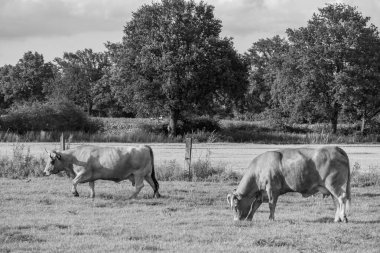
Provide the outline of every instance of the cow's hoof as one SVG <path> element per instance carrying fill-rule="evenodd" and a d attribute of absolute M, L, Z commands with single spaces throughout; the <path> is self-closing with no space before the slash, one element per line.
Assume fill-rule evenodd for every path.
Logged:
<path fill-rule="evenodd" d="M 160 198 L 162 196 L 157 192 L 153 194 L 155 195 L 152 197 L 156 198 Z"/>
<path fill-rule="evenodd" d="M 74 192 L 73 195 L 75 197 L 79 197 L 79 193 L 78 192 Z"/>
<path fill-rule="evenodd" d="M 344 216 L 343 222 L 346 223 L 348 223 L 348 220 L 346 216 Z"/>

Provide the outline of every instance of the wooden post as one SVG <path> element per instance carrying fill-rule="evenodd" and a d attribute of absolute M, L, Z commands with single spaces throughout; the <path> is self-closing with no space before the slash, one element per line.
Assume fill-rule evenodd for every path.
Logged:
<path fill-rule="evenodd" d="M 193 170 L 192 172 L 191 166 L 191 162 L 192 144 L 192 138 L 186 138 L 186 145 L 185 160 L 185 164 L 187 171 L 188 169 L 189 177 L 189 181 L 197 179 L 195 174 Z"/>
<path fill-rule="evenodd" d="M 64 133 L 62 133 L 60 139 L 61 146 L 61 150 L 64 151 L 65 149 L 65 144 Z"/>

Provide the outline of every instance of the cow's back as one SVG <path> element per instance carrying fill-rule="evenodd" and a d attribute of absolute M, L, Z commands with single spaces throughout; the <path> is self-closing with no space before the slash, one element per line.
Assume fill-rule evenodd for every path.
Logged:
<path fill-rule="evenodd" d="M 79 163 L 85 164 L 87 170 L 91 171 L 94 179 L 104 179 L 121 180 L 125 179 L 130 175 L 150 165 L 151 161 L 149 149 L 144 146 L 136 147 L 115 148 L 111 147 L 83 146 L 76 148 L 72 154 Z"/>
<path fill-rule="evenodd" d="M 282 155 L 281 164 L 281 169 L 288 187 L 293 191 L 304 193 L 309 192 L 311 188 L 318 186 L 318 185 L 323 186 L 326 179 L 330 178 L 337 181 L 337 184 L 342 185 L 346 182 L 349 168 L 347 155 L 341 148 L 331 146 L 333 147 L 326 147 L 315 149 L 308 148 L 290 149 L 279 150 Z"/>

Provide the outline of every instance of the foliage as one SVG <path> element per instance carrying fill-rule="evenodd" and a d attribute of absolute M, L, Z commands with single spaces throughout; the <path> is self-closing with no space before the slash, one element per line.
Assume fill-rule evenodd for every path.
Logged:
<path fill-rule="evenodd" d="M 368 172 L 362 172 L 361 173 L 362 169 L 358 163 L 355 163 L 352 168 L 351 173 L 351 185 L 354 187 L 360 187 L 379 186 L 380 184 L 380 175 L 378 171 L 379 168 L 374 167 L 370 167 L 368 168 Z"/>
<path fill-rule="evenodd" d="M 0 129 L 3 131 L 9 131 L 23 134 L 29 131 L 56 131 L 54 132 L 73 131 L 96 132 L 101 126 L 99 121 L 92 120 L 79 108 L 72 103 L 66 100 L 54 100 L 44 103 L 37 102 L 20 104 L 15 105 L 9 110 L 8 114 L 1 118 L 0 123 Z"/>
<path fill-rule="evenodd" d="M 66 97 L 73 101 L 84 109 L 91 115 L 96 106 L 99 111 L 113 103 L 112 94 L 110 91 L 109 83 L 105 82 L 102 78 L 105 74 L 110 64 L 107 54 L 93 52 L 92 49 L 85 49 L 72 53 L 65 52 L 62 58 L 54 58 L 62 74 L 60 80 L 54 83 L 50 89 L 52 94 L 56 97 Z M 99 97 L 100 93 L 104 96 Z"/>
<path fill-rule="evenodd" d="M 184 142 L 186 137 L 192 137 L 194 143 L 202 142 L 206 143 L 221 142 L 250 142 L 267 144 L 271 143 L 276 144 L 297 144 L 362 143 L 376 143 L 380 142 L 380 136 L 378 132 L 369 132 L 363 136 L 360 131 L 360 124 L 339 124 L 339 131 L 335 134 L 330 133 L 328 124 L 290 124 L 276 125 L 269 121 L 251 121 L 221 120 L 217 123 L 221 129 L 217 131 L 195 130 L 180 136 L 172 137 L 167 135 L 167 124 L 165 120 L 133 118 L 91 118 L 102 126 L 96 133 L 79 131 L 64 131 L 65 136 L 71 136 L 72 140 L 76 142 L 100 142 L 149 143 L 151 142 L 172 143 Z M 40 141 L 44 142 L 59 141 L 62 131 L 28 131 L 22 134 L 9 131 L 0 131 L 0 141 L 10 142 L 21 141 Z"/>
<path fill-rule="evenodd" d="M 254 43 L 248 50 L 246 57 L 249 59 L 251 67 L 248 78 L 249 82 L 249 90 L 246 97 L 247 108 L 248 112 L 260 113 L 271 107 L 272 102 L 270 92 L 274 81 L 276 77 L 276 72 L 282 61 L 283 55 L 287 53 L 289 49 L 289 45 L 287 41 L 277 36 L 276 36 L 271 39 L 261 39 Z"/>
<path fill-rule="evenodd" d="M 221 21 L 214 18 L 213 7 L 202 2 L 198 4 L 193 1 L 164 0 L 150 5 L 144 5 L 134 13 L 131 21 L 125 25 L 123 40 L 121 44 L 108 44 L 111 57 L 113 56 L 119 72 L 120 93 L 126 103 L 134 107 L 139 116 L 155 116 L 159 114 L 170 115 L 169 130 L 172 135 L 177 135 L 177 123 L 183 112 L 192 112 L 204 114 L 214 114 L 221 110 L 229 111 L 240 102 L 238 98 L 242 98 L 246 89 L 246 65 L 241 56 L 234 50 L 231 39 L 219 38 L 221 30 Z"/>
<path fill-rule="evenodd" d="M 380 41 L 377 30 L 373 25 L 367 26 L 369 18 L 364 16 L 353 7 L 343 4 L 329 4 L 325 7 L 320 9 L 308 22 L 307 26 L 293 30 L 288 28 L 287 32 L 291 46 L 291 63 L 293 67 L 279 76 L 279 85 L 276 90 L 279 94 L 287 95 L 283 91 L 287 86 L 294 87 L 290 92 L 297 96 L 296 105 L 289 107 L 294 111 L 301 114 L 306 107 L 309 113 L 313 108 L 325 114 L 331 123 L 333 133 L 336 133 L 339 113 L 350 94 L 361 87 L 368 86 L 368 83 L 360 82 L 377 72 L 379 59 L 371 60 L 378 57 L 377 50 Z M 368 69 L 367 74 L 353 72 L 352 69 Z M 284 100 L 280 104 L 287 105 L 293 100 Z M 378 86 L 379 81 L 373 80 L 373 85 Z M 365 103 L 377 102 L 366 99 Z M 367 94 L 371 93 L 370 89 L 365 89 Z M 354 87 L 350 81 L 355 82 Z M 299 75 L 296 71 L 300 71 Z"/>
<path fill-rule="evenodd" d="M 175 160 L 171 160 L 169 161 L 165 161 L 161 164 L 155 167 L 156 176 L 158 181 L 182 181 L 187 180 L 188 176 L 187 172 L 185 172 L 182 166 L 178 164 L 179 163 Z"/>
<path fill-rule="evenodd" d="M 268 39 L 261 39 L 253 44 L 246 55 L 250 62 L 251 67 L 249 73 L 250 90 L 246 97 L 248 111 L 263 114 L 269 113 L 270 117 L 276 125 L 281 125 L 293 123 L 306 123 L 326 122 L 331 121 L 331 133 L 336 133 L 338 120 L 343 111 L 345 118 L 362 119 L 361 131 L 364 131 L 366 122 L 372 120 L 380 111 L 380 77 L 379 72 L 380 52 L 380 40 L 377 27 L 369 23 L 369 17 L 365 17 L 354 7 L 344 4 L 327 4 L 324 8 L 320 8 L 318 12 L 313 14 L 306 26 L 295 29 L 287 29 L 287 39 L 282 39 L 278 36 Z"/>
<path fill-rule="evenodd" d="M 38 177 L 43 176 L 43 169 L 45 165 L 45 161 L 41 158 L 34 157 L 30 153 L 30 148 L 25 149 L 25 147 L 23 144 L 15 143 L 12 148 L 12 155 L 10 158 L 3 156 L 0 157 L 0 177 L 3 177 L 15 179 L 21 179 L 29 177 Z"/>
<path fill-rule="evenodd" d="M 54 66 L 50 63 L 45 63 L 44 60 L 43 55 L 36 52 L 27 51 L 15 66 L 7 65 L 0 68 L 0 101 L 0 107 L 6 108 L 15 102 L 30 101 L 42 101 L 45 97 L 44 87 L 54 80 Z"/>

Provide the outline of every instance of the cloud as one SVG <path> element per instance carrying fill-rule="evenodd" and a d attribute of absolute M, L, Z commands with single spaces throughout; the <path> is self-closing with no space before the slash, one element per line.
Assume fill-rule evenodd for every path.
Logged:
<path fill-rule="evenodd" d="M 64 51 L 74 51 L 85 48 L 92 48 L 100 51 L 105 50 L 103 43 L 107 41 L 120 41 L 123 34 L 123 27 L 131 18 L 133 12 L 137 11 L 140 6 L 161 0 L 0 0 L 0 65 L 15 62 L 22 56 L 22 52 L 30 50 L 42 53 L 49 60 L 62 55 Z M 358 10 L 365 16 L 371 17 L 371 22 L 378 27 L 380 26 L 380 0 L 374 0 L 290 0 L 203 0 L 208 4 L 213 5 L 215 17 L 223 21 L 222 36 L 233 37 L 236 49 L 243 54 L 253 43 L 262 38 L 270 38 L 276 35 L 284 36 L 287 28 L 298 28 L 306 25 L 313 13 L 318 12 L 318 8 L 323 8 L 326 3 L 344 3 L 354 6 L 358 6 Z M 194 0 L 198 3 L 202 0 Z"/>
<path fill-rule="evenodd" d="M 126 1 L 120 0 L 113 0 L 109 1 L 101 0 L 9 0 L 2 0 L 0 3 L 0 38 L 5 39 L 45 36 L 66 35 L 71 35 L 84 32 L 99 31 L 112 31 L 117 30 L 121 31 L 125 23 L 131 16 L 132 11 L 135 11 L 143 2 L 136 0 L 130 0 Z"/>

